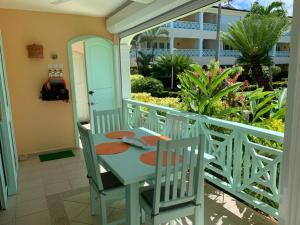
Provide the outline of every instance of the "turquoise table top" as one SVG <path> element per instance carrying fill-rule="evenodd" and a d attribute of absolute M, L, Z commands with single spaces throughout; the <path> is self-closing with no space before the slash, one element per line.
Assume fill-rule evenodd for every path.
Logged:
<path fill-rule="evenodd" d="M 154 146 L 149 150 L 144 150 L 140 148 L 134 146 L 130 146 L 130 148 L 126 151 L 118 154 L 108 155 L 98 155 L 98 159 L 101 164 L 108 169 L 114 173 L 124 185 L 135 183 L 153 178 L 155 174 L 155 166 L 148 165 L 140 161 L 140 156 L 144 153 L 150 151 L 156 150 L 156 146 Z M 137 128 L 132 130 L 135 132 L 135 138 L 139 138 L 145 136 L 159 136 L 159 134 L 149 130 L 145 128 Z M 95 144 L 99 144 L 107 142 L 119 142 L 122 140 L 115 139 L 111 139 L 106 137 L 102 134 L 93 134 Z M 208 154 L 204 154 L 205 163 L 207 163 L 214 159 L 214 157 Z"/>

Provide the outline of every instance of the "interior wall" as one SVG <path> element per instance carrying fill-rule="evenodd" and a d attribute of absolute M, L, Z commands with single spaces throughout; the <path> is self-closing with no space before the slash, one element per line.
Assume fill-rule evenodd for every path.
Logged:
<path fill-rule="evenodd" d="M 66 81 L 67 87 L 70 91 L 69 68 L 67 54 L 67 42 L 72 38 L 84 35 L 96 35 L 113 40 L 113 35 L 106 30 L 105 22 L 105 18 L 92 17 L 71 15 L 14 10 L 0 9 L 0 29 L 2 34 L 6 64 L 9 89 L 11 98 L 12 110 L 18 153 L 24 154 L 74 147 L 75 145 L 72 105 L 72 98 L 69 103 L 61 102 L 47 102 L 39 99 L 40 92 L 42 85 L 47 79 L 48 75 L 47 72 L 49 63 L 59 63 L 64 65 L 64 77 Z M 27 53 L 26 46 L 33 43 L 40 44 L 44 46 L 44 59 L 31 59 L 27 57 Z M 52 60 L 49 55 L 54 52 L 58 54 L 58 60 Z"/>

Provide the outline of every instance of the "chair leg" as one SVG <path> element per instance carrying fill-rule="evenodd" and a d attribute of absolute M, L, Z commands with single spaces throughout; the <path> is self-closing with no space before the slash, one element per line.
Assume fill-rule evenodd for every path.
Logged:
<path fill-rule="evenodd" d="M 145 223 L 146 217 L 145 219 L 146 215 L 145 217 L 145 212 L 141 207 L 140 214 L 141 214 L 140 217 L 140 223 L 143 224 Z"/>
<path fill-rule="evenodd" d="M 160 225 L 159 222 L 158 218 L 159 217 L 155 216 L 153 218 L 153 225 Z"/>
<path fill-rule="evenodd" d="M 195 211 L 193 225 L 204 225 L 204 211 L 203 207 L 199 206 L 197 206 L 196 208 L 195 206 Z"/>
<path fill-rule="evenodd" d="M 100 202 L 100 207 L 101 213 L 100 215 L 101 225 L 107 225 L 107 214 L 106 203 L 106 199 L 102 196 L 101 195 Z"/>
<path fill-rule="evenodd" d="M 90 194 L 91 210 L 91 215 L 94 215 L 92 216 L 96 215 L 96 211 L 97 205 L 96 206 L 97 202 L 97 195 L 92 187 L 90 187 Z"/>

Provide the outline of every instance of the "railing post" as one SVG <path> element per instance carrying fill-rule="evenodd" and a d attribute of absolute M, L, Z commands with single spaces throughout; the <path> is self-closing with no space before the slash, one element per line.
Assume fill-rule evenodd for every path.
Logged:
<path fill-rule="evenodd" d="M 234 140 L 233 157 L 233 190 L 237 191 L 241 185 L 241 181 L 242 163 L 242 145 L 241 134 L 237 132 L 235 132 L 234 136 Z"/>

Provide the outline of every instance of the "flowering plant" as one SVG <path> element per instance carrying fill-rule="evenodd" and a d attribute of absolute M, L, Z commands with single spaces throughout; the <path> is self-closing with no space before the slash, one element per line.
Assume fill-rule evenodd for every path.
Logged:
<path fill-rule="evenodd" d="M 207 70 L 203 70 L 200 65 L 196 64 L 192 64 L 191 67 L 192 70 L 187 70 L 178 76 L 180 81 L 179 87 L 182 93 L 182 101 L 186 107 L 187 110 L 202 113 L 200 114 L 211 115 L 215 114 L 214 109 L 214 105 L 224 97 L 233 92 L 237 91 L 241 87 L 242 83 L 236 81 L 243 69 L 238 66 L 234 66 L 230 68 L 221 69 L 218 62 L 213 61 L 207 66 Z M 237 110 L 239 109 L 232 108 L 219 112 L 222 114 L 226 114 L 239 111 Z"/>

